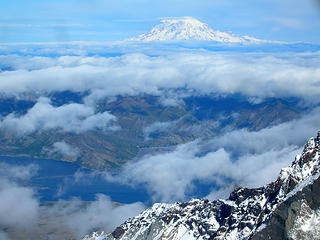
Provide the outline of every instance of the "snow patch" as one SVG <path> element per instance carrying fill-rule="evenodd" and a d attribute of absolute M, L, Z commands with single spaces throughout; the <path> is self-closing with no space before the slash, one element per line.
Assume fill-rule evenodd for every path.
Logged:
<path fill-rule="evenodd" d="M 128 40 L 137 41 L 149 42 L 154 41 L 183 41 L 188 40 L 209 41 L 213 41 L 225 43 L 252 43 L 256 44 L 265 43 L 272 43 L 272 41 L 263 40 L 254 38 L 249 36 L 239 36 L 232 33 L 219 31 L 220 30 L 214 30 L 204 23 L 194 18 L 190 17 L 183 17 L 181 18 L 165 18 L 161 20 L 161 23 L 152 28 L 150 31 L 135 38 L 132 38 Z"/>

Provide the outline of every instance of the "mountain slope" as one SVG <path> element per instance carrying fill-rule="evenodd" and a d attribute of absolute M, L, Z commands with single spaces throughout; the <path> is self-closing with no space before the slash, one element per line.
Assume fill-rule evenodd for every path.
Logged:
<path fill-rule="evenodd" d="M 109 112 L 117 118 L 116 124 L 120 128 L 115 131 L 103 131 L 96 129 L 78 134 L 60 131 L 59 129 L 43 130 L 19 137 L 5 128 L 0 129 L 0 155 L 17 156 L 26 156 L 40 158 L 45 158 L 68 161 L 75 161 L 86 167 L 96 169 L 107 169 L 111 171 L 117 171 L 124 163 L 151 151 L 158 149 L 170 149 L 179 144 L 189 142 L 198 138 L 217 136 L 222 128 L 237 129 L 246 128 L 250 130 L 257 131 L 263 128 L 269 127 L 301 117 L 306 112 L 295 102 L 291 102 L 284 99 L 267 99 L 258 105 L 234 96 L 227 96 L 219 98 L 212 96 L 191 96 L 183 99 L 184 104 L 173 106 L 163 105 L 161 96 L 145 95 L 133 96 L 119 96 L 115 99 L 106 98 L 97 103 L 96 111 L 101 113 Z M 3 118 L 9 114 L 24 115 L 36 104 L 36 100 L 20 100 L 16 98 L 8 98 L 2 97 L 0 101 L 0 114 Z M 53 106 L 61 106 L 68 103 L 82 103 L 83 96 L 79 93 L 71 92 L 56 92 L 50 96 Z M 56 142 L 64 142 L 74 149 L 78 149 L 78 155 L 66 155 L 54 148 Z M 165 127 L 151 128 L 159 123 L 168 125 Z"/>
<path fill-rule="evenodd" d="M 195 199 L 185 203 L 165 204 L 156 204 L 143 212 L 138 216 L 129 220 L 120 226 L 112 233 L 94 233 L 84 238 L 84 240 L 152 240 L 195 240 L 224 239 L 228 240 L 245 239 L 320 239 L 320 228 L 318 224 L 320 220 L 320 182 L 319 151 L 320 133 L 317 138 L 312 138 L 307 142 L 301 155 L 297 156 L 291 166 L 282 170 L 277 180 L 263 187 L 254 189 L 240 188 L 232 192 L 228 200 L 219 200 L 211 202 L 207 200 Z"/>
<path fill-rule="evenodd" d="M 183 17 L 181 18 L 166 18 L 161 20 L 161 23 L 152 28 L 150 31 L 135 38 L 129 40 L 149 42 L 152 41 L 176 41 L 191 40 L 214 41 L 226 43 L 265 43 L 269 41 L 254 38 L 247 36 L 238 36 L 232 33 L 223 32 L 218 30 L 214 30 L 204 23 L 194 18 L 190 17 Z"/>

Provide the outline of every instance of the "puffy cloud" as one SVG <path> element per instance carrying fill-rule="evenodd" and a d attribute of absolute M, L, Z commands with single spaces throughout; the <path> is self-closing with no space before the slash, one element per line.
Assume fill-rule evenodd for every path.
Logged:
<path fill-rule="evenodd" d="M 2 180 L 0 184 L 0 197 L 1 201 L 0 210 L 0 223 L 6 226 L 22 228 L 27 228 L 34 227 L 38 218 L 38 214 L 39 204 L 37 200 L 34 196 L 34 191 L 31 189 L 26 187 L 22 187 L 8 181 Z"/>
<path fill-rule="evenodd" d="M 9 179 L 13 181 L 25 181 L 29 180 L 34 176 L 35 176 L 39 168 L 38 166 L 34 164 L 30 164 L 26 166 L 12 165 L 4 163 L 0 163 L 0 175 L 1 177 Z"/>
<path fill-rule="evenodd" d="M 176 106 L 183 105 L 185 104 L 183 100 L 180 98 L 182 98 L 181 94 L 174 94 L 174 93 L 168 96 L 166 96 L 163 94 L 161 95 L 160 102 L 163 106 L 169 106 L 167 107 Z"/>
<path fill-rule="evenodd" d="M 166 130 L 166 131 L 174 127 L 177 123 L 177 121 L 173 121 L 169 122 L 157 122 L 153 123 L 150 125 L 143 128 L 143 132 L 145 137 L 145 140 L 149 140 L 150 138 L 150 134 L 151 134 L 155 132 L 160 132 L 164 130 Z"/>
<path fill-rule="evenodd" d="M 18 135 L 28 134 L 40 130 L 45 130 L 58 129 L 65 132 L 71 132 L 80 133 L 98 128 L 104 130 L 115 128 L 111 126 L 115 119 L 114 116 L 107 112 L 99 113 L 95 113 L 93 107 L 85 106 L 87 105 L 73 103 L 64 105 L 57 107 L 52 106 L 48 98 L 41 97 L 38 101 L 25 115 L 17 116 L 13 113 L 10 114 L 1 120 L 0 127 L 4 130 L 10 130 Z"/>
<path fill-rule="evenodd" d="M 275 149 L 280 150 L 292 146 L 302 146 L 310 136 L 312 136 L 320 129 L 320 125 L 318 120 L 320 115 L 320 108 L 316 108 L 310 113 L 305 115 L 301 118 L 277 125 L 273 127 L 263 129 L 257 132 L 250 132 L 245 129 L 242 129 L 229 132 L 221 136 L 214 138 L 202 146 L 204 151 L 213 150 L 224 148 L 229 152 L 230 152 L 234 155 L 244 155 L 248 153 L 253 154 L 260 154 Z"/>
<path fill-rule="evenodd" d="M 313 136 L 320 127 L 319 121 L 320 113 L 319 107 L 309 114 L 298 120 L 295 120 L 269 128 L 263 129 L 257 132 L 250 132 L 244 129 L 232 131 L 220 136 L 214 138 L 208 142 L 197 141 L 181 145 L 171 152 L 145 156 L 137 161 L 127 163 L 120 174 L 115 176 L 107 175 L 108 180 L 124 183 L 131 185 L 142 184 L 146 186 L 154 200 L 168 201 L 185 200 L 187 195 L 193 191 L 195 186 L 195 180 L 212 185 L 213 192 L 208 196 L 212 199 L 224 195 L 228 192 L 224 189 L 230 190 L 230 186 L 237 186 L 256 187 L 261 186 L 275 180 L 281 168 L 289 165 L 294 159 L 295 155 L 301 152 L 303 145 L 310 136 Z"/>
<path fill-rule="evenodd" d="M 53 144 L 54 150 L 55 151 L 60 153 L 65 156 L 70 157 L 75 157 L 79 155 L 79 151 L 78 149 L 73 147 L 65 142 L 66 141 L 62 141 L 60 142 L 56 142 Z"/>
<path fill-rule="evenodd" d="M 154 201 L 158 200 L 167 201 L 183 200 L 188 189 L 192 187 L 192 181 L 198 179 L 205 179 L 210 178 L 219 164 L 229 161 L 229 156 L 223 149 L 206 155 L 202 157 L 197 157 L 196 154 L 199 149 L 195 142 L 179 146 L 174 152 L 163 154 L 159 154 L 152 156 L 148 156 L 143 158 L 137 162 L 127 164 L 117 180 L 124 182 L 135 184 L 145 184 L 149 190 Z M 213 162 L 214 158 L 217 161 Z"/>
<path fill-rule="evenodd" d="M 44 92 L 68 90 L 75 91 L 90 91 L 92 99 L 121 94 L 131 94 L 148 93 L 159 94 L 160 90 L 164 90 L 180 88 L 187 89 L 203 94 L 208 93 L 227 94 L 240 93 L 249 97 L 259 98 L 272 97 L 298 97 L 310 102 L 317 101 L 320 92 L 319 79 L 319 52 L 311 53 L 267 53 L 214 53 L 199 50 L 194 52 L 180 53 L 173 52 L 157 56 L 150 56 L 143 54 L 129 54 L 113 57 L 98 57 L 65 56 L 55 58 L 41 57 L 2 56 L 3 63 L 7 58 L 11 61 L 5 65 L 14 71 L 5 71 L 0 73 L 0 91 L 7 93 L 36 92 Z M 172 101 L 164 101 L 164 104 L 176 104 L 178 98 L 172 97 Z"/>
<path fill-rule="evenodd" d="M 0 197 L 1 201 L 0 208 L 0 225 L 8 227 L 12 227 L 18 229 L 29 229 L 35 227 L 38 219 L 39 203 L 32 188 L 21 185 L 17 183 L 29 179 L 34 175 L 37 167 L 35 165 L 31 165 L 23 167 L 21 166 L 14 166 L 2 163 L 0 166 Z"/>
<path fill-rule="evenodd" d="M 169 106 L 184 103 L 174 89 L 181 89 L 191 94 L 229 94 L 240 93 L 257 102 L 266 97 L 295 97 L 303 99 L 311 104 L 319 104 L 320 84 L 320 53 L 289 53 L 285 54 L 247 53 L 214 53 L 209 51 L 199 50 L 186 53 L 172 52 L 160 55 L 130 54 L 114 57 L 88 56 L 39 57 L 10 55 L 0 57 L 0 92 L 7 94 L 34 93 L 39 97 L 49 92 L 69 90 L 89 93 L 82 104 L 71 103 L 57 107 L 53 106 L 48 98 L 40 97 L 37 103 L 24 115 L 10 114 L 0 120 L 0 128 L 13 131 L 18 134 L 27 134 L 40 130 L 58 129 L 62 131 L 79 133 L 98 128 L 104 130 L 111 129 L 116 118 L 107 112 L 96 113 L 93 105 L 99 99 L 120 94 L 131 94 L 148 93 L 157 94 L 170 92 L 169 99 L 161 98 L 162 103 Z M 195 180 L 213 185 L 213 192 L 208 196 L 212 199 L 226 195 L 235 186 L 260 186 L 274 179 L 279 172 L 280 168 L 288 165 L 309 136 L 313 135 L 319 128 L 320 109 L 314 111 L 300 119 L 282 124 L 256 132 L 250 132 L 244 129 L 228 132 L 207 142 L 197 141 L 178 146 L 173 152 L 145 156 L 137 161 L 126 164 L 119 176 L 106 176 L 110 179 L 133 185 L 142 184 L 146 186 L 154 200 L 172 201 L 185 199 L 187 194 L 193 191 Z M 79 236 L 95 228 L 111 229 L 130 215 L 134 215 L 144 207 L 139 203 L 115 207 L 105 195 L 98 195 L 96 201 L 83 206 L 78 199 L 68 203 L 61 201 L 47 213 L 55 215 L 60 214 L 64 226 Z M 10 178 L 4 175 L 0 180 L 0 198 L 5 200 L 0 206 L 0 224 L 29 227 L 25 220 L 33 224 L 37 218 L 39 204 L 32 189 L 18 184 L 16 180 L 31 178 L 30 170 L 19 172 L 12 168 L 0 169 L 0 173 L 7 173 Z M 54 143 L 55 150 L 65 154 L 76 154 L 77 152 L 64 142 Z M 169 127 L 171 123 L 155 123 L 145 129 L 145 135 Z M 13 211 L 7 214 L 8 208 Z M 14 209 L 14 205 L 22 206 Z M 59 51 L 65 52 L 61 47 Z"/>
<path fill-rule="evenodd" d="M 33 188 L 22 185 L 35 176 L 37 167 L 36 165 L 19 166 L 0 163 L 0 197 L 1 201 L 0 208 L 0 226 L 17 232 L 28 233 L 43 235 L 47 231 L 68 233 L 79 239 L 92 231 L 97 230 L 111 231 L 127 219 L 136 215 L 146 208 L 142 203 L 122 204 L 112 202 L 108 196 L 101 194 L 97 194 L 95 200 L 90 202 L 85 202 L 80 199 L 76 198 L 67 201 L 61 200 L 53 204 L 41 204 Z M 4 232 L 0 232 L 0 239 L 9 239 L 9 235 Z M 75 175 L 75 182 L 79 178 L 84 178 L 80 172 Z M 39 222 L 46 227 L 40 226 Z"/>
<path fill-rule="evenodd" d="M 53 216 L 57 217 L 58 221 L 56 224 L 70 231 L 75 237 L 80 238 L 89 233 L 98 229 L 106 231 L 111 231 L 126 220 L 131 217 L 135 216 L 145 209 L 144 205 L 142 203 L 138 203 L 119 205 L 115 205 L 110 198 L 102 194 L 98 194 L 95 201 L 89 203 L 85 203 L 76 198 L 69 201 L 62 201 L 62 200 L 45 210 L 49 216 Z"/>

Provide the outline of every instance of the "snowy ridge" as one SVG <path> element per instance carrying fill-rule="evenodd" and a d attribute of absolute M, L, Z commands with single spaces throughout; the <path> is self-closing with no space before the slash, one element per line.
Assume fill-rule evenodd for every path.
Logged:
<path fill-rule="evenodd" d="M 257 44 L 264 43 L 272 43 L 272 41 L 263 40 L 254 38 L 249 36 L 238 36 L 232 33 L 219 31 L 220 30 L 214 30 L 204 23 L 194 18 L 190 17 L 183 17 L 181 18 L 165 18 L 161 20 L 161 23 L 152 28 L 150 31 L 135 38 L 132 38 L 128 40 L 137 41 L 149 42 L 154 41 L 179 41 L 192 40 L 209 41 L 213 41 L 225 43 L 253 43 Z"/>
<path fill-rule="evenodd" d="M 164 204 L 156 204 L 143 212 L 138 216 L 128 220 L 111 233 L 94 233 L 83 240 L 191 240 L 204 240 L 215 239 L 219 240 L 262 239 L 275 239 L 271 236 L 293 236 L 289 239 L 320 239 L 320 228 L 310 227 L 312 224 L 320 222 L 320 200 L 317 196 L 320 192 L 320 182 L 319 151 L 320 133 L 317 138 L 312 138 L 307 142 L 301 155 L 297 156 L 291 166 L 282 170 L 277 180 L 263 187 L 254 189 L 240 188 L 232 192 L 228 200 L 219 200 L 211 202 L 207 200 L 194 199 L 186 203 Z M 315 192 L 311 186 L 318 184 L 319 192 Z M 281 217 L 282 221 L 278 222 Z"/>
<path fill-rule="evenodd" d="M 309 184 L 310 184 L 319 177 L 320 173 L 319 168 L 319 147 L 320 135 L 316 138 L 311 138 L 305 146 L 302 154 L 296 156 L 295 160 L 290 167 L 284 168 L 281 171 L 277 181 L 281 186 L 279 194 L 277 198 L 280 200 L 289 198 Z M 310 161 L 306 161 L 306 159 L 311 159 Z M 288 192 L 288 189 L 292 191 Z M 294 187 L 292 190 L 292 185 Z"/>

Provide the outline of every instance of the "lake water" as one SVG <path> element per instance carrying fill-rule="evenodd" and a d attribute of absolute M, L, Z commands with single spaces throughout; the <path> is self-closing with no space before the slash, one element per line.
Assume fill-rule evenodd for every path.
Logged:
<path fill-rule="evenodd" d="M 141 187 L 133 188 L 124 185 L 108 182 L 105 179 L 102 175 L 96 174 L 89 170 L 81 168 L 79 165 L 72 163 L 47 159 L 36 159 L 24 157 L 12 157 L 0 156 L 0 162 L 4 162 L 13 165 L 26 166 L 30 164 L 36 164 L 39 168 L 37 174 L 28 182 L 24 185 L 34 186 L 37 191 L 39 197 L 42 202 L 47 201 L 56 201 L 59 199 L 67 200 L 73 197 L 78 197 L 85 201 L 89 201 L 94 200 L 97 193 L 101 193 L 109 196 L 114 201 L 124 203 L 130 203 L 139 201 L 144 202 L 148 202 L 148 195 L 146 190 Z M 78 172 L 81 172 L 81 178 L 78 177 L 76 182 L 74 175 Z"/>
<path fill-rule="evenodd" d="M 151 204 L 151 199 L 145 187 L 139 186 L 132 187 L 112 182 L 108 182 L 103 176 L 87 169 L 81 168 L 78 164 L 48 159 L 38 159 L 23 157 L 14 157 L 0 156 L 0 162 L 4 162 L 13 165 L 26 166 L 30 164 L 36 164 L 39 168 L 36 175 L 28 182 L 24 183 L 27 186 L 33 186 L 36 190 L 39 198 L 41 202 L 54 201 L 61 199 L 68 200 L 74 197 L 77 197 L 85 201 L 91 201 L 95 199 L 96 194 L 102 193 L 110 197 L 113 201 L 121 203 L 131 203 L 139 201 L 149 205 Z M 197 186 L 191 197 L 203 197 L 209 193 L 210 186 L 205 184 L 196 183 Z"/>

